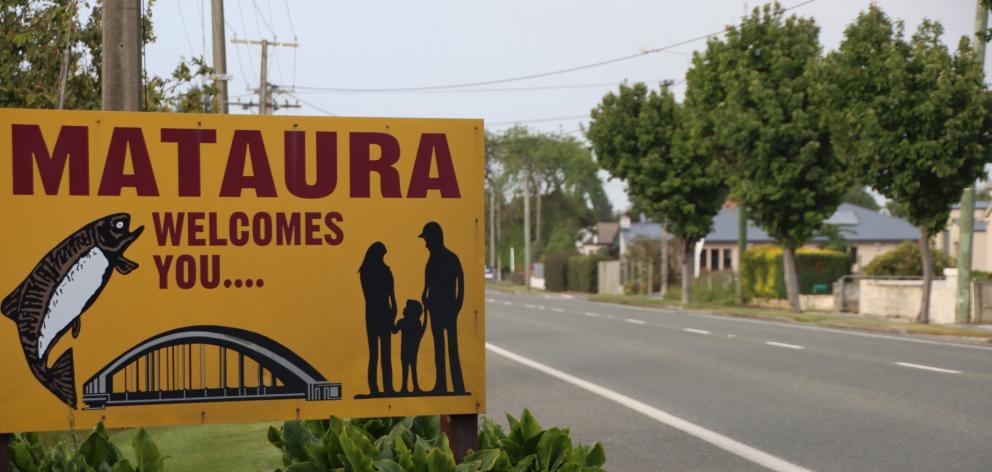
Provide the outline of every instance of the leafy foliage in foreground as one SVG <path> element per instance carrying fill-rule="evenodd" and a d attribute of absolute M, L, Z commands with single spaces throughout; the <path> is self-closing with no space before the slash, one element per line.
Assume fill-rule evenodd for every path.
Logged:
<path fill-rule="evenodd" d="M 919 245 L 910 241 L 904 241 L 895 248 L 874 258 L 864 269 L 865 274 L 871 276 L 921 276 L 923 272 Z M 943 251 L 935 249 L 932 253 L 935 273 L 942 274 L 944 269 L 954 265 L 954 260 Z"/>
<path fill-rule="evenodd" d="M 14 435 L 10 444 L 10 467 L 13 472 L 158 472 L 164 470 L 164 459 L 157 446 L 144 429 L 139 430 L 132 442 L 137 464 L 132 465 L 111 441 L 101 421 L 78 447 L 61 442 L 50 448 L 44 446 L 36 433 L 26 433 Z"/>
<path fill-rule="evenodd" d="M 460 464 L 456 464 L 447 439 L 441 432 L 438 417 L 387 418 L 345 421 L 337 418 L 321 421 L 287 421 L 281 428 L 269 427 L 268 440 L 282 451 L 286 472 L 352 471 L 361 472 L 601 472 L 606 459 L 602 445 L 573 445 L 568 430 L 555 428 L 543 430 L 527 409 L 519 420 L 509 416 L 510 430 L 508 434 L 499 426 L 484 417 L 479 434 L 479 450 L 469 452 Z"/>

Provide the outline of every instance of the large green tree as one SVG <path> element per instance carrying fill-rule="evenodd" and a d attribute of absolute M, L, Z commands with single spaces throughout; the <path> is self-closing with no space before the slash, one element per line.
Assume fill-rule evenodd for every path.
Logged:
<path fill-rule="evenodd" d="M 102 1 L 96 1 L 91 5 L 83 3 L 82 7 L 91 6 L 84 22 L 80 15 L 80 2 L 73 0 L 4 0 L 0 5 L 0 107 L 21 108 L 56 108 L 60 85 L 60 73 L 65 52 L 69 53 L 67 66 L 64 109 L 97 110 L 101 108 L 102 16 Z M 213 112 L 216 90 L 212 80 L 207 80 L 213 72 L 200 57 L 181 61 L 168 77 L 155 76 L 145 77 L 143 93 L 143 109 L 149 111 Z M 155 41 L 150 12 L 155 2 L 149 0 L 143 22 L 143 40 L 146 45 Z"/>
<path fill-rule="evenodd" d="M 837 111 L 831 120 L 837 151 L 867 185 L 899 204 L 908 220 L 919 228 L 924 285 L 919 322 L 929 322 L 929 302 L 933 265 L 929 242 L 947 223 L 952 205 L 960 200 L 964 189 L 983 175 L 984 166 L 989 162 L 992 143 L 992 106 L 979 61 L 975 60 L 968 38 L 962 38 L 954 54 L 941 42 L 942 26 L 925 20 L 911 39 L 905 40 L 902 23 L 891 21 L 879 7 L 873 5 L 848 27 L 839 50 L 829 55 L 823 69 L 830 82 L 825 94 L 833 100 L 830 108 Z"/>
<path fill-rule="evenodd" d="M 593 111 L 587 135 L 594 148 L 598 162 L 615 177 L 623 179 L 633 200 L 653 218 L 683 242 L 682 302 L 690 303 L 694 244 L 712 230 L 713 220 L 727 194 L 723 172 L 714 156 L 701 150 L 689 135 L 701 110 L 687 110 L 677 102 L 667 86 L 649 92 L 646 85 L 638 83 L 631 86 L 621 85 L 616 93 L 609 93 Z"/>
<path fill-rule="evenodd" d="M 795 263 L 795 250 L 807 242 L 835 211 L 850 183 L 847 172 L 832 150 L 828 130 L 824 125 L 819 86 L 814 68 L 821 59 L 821 49 L 818 39 L 819 29 L 812 19 L 788 16 L 777 3 L 756 9 L 737 26 L 728 27 L 724 40 L 712 39 L 700 62 L 715 65 L 717 76 L 708 75 L 705 86 L 717 81 L 723 92 L 723 101 L 713 112 L 713 133 L 724 151 L 733 157 L 729 180 L 736 196 L 747 207 L 750 219 L 763 228 L 784 247 L 785 278 L 789 302 L 793 310 L 800 311 L 798 282 Z M 695 86 L 690 74 L 689 88 Z"/>

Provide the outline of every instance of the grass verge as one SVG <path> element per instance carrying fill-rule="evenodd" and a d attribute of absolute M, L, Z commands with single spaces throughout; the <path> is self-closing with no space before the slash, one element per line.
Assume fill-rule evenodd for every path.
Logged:
<path fill-rule="evenodd" d="M 269 426 L 275 423 L 254 423 L 250 424 L 224 424 L 145 428 L 166 458 L 165 462 L 166 470 L 179 471 L 225 472 L 230 471 L 271 471 L 283 467 L 280 452 L 268 442 L 266 433 Z M 138 429 L 133 429 L 110 431 L 112 442 L 119 447 L 133 465 L 135 461 L 131 442 Z"/>

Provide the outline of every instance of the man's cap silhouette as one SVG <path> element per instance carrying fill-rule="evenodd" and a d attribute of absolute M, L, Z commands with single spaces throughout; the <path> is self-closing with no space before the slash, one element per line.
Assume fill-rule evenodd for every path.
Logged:
<path fill-rule="evenodd" d="M 434 222 L 428 222 L 423 228 L 421 233 L 418 237 L 426 239 L 430 238 L 437 239 L 443 239 L 443 232 L 441 227 L 438 223 Z"/>

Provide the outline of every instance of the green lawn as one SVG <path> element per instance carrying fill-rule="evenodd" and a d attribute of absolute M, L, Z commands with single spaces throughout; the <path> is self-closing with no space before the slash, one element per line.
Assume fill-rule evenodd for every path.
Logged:
<path fill-rule="evenodd" d="M 203 425 L 194 426 L 150 428 L 146 429 L 165 457 L 165 467 L 167 471 L 227 472 L 240 471 L 272 471 L 281 466 L 281 452 L 268 442 L 266 433 L 269 426 L 275 423 L 256 423 L 250 424 Z M 124 453 L 127 458 L 134 464 L 134 454 L 130 443 L 138 429 L 111 431 L 111 439 Z"/>

